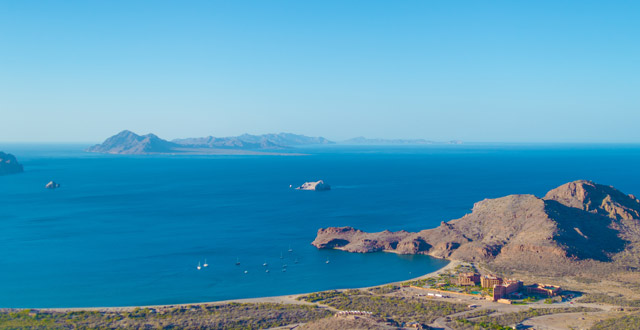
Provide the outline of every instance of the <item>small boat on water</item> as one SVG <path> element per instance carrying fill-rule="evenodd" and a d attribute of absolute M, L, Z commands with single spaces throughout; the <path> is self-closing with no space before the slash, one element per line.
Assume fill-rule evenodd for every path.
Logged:
<path fill-rule="evenodd" d="M 288 269 L 284 268 L 283 267 L 282 272 L 286 272 L 287 270 Z"/>
<path fill-rule="evenodd" d="M 245 269 L 244 274 L 248 274 L 248 271 L 246 270 Z"/>
<path fill-rule="evenodd" d="M 265 261 L 263 264 L 263 266 L 266 266 L 264 267 L 268 266 L 268 264 L 266 260 Z"/>
<path fill-rule="evenodd" d="M 294 261 L 295 264 L 299 263 L 298 259 L 296 258 Z"/>
<path fill-rule="evenodd" d="M 281 251 L 280 259 L 281 259 L 285 258 L 283 257 L 283 253 Z"/>
<path fill-rule="evenodd" d="M 240 264 L 239 259 L 238 257 L 237 260 L 235 264 L 237 266 L 241 265 Z"/>
<path fill-rule="evenodd" d="M 293 250 L 290 245 L 288 251 L 289 253 L 293 252 Z"/>
<path fill-rule="evenodd" d="M 269 269 L 266 269 L 265 272 L 268 273 L 270 272 Z"/>
<path fill-rule="evenodd" d="M 203 265 L 203 267 L 208 267 L 208 264 L 206 258 Z"/>
<path fill-rule="evenodd" d="M 324 262 L 327 264 L 331 263 L 330 262 L 329 258 L 326 258 L 328 259 Z"/>
<path fill-rule="evenodd" d="M 200 270 L 201 268 L 201 266 L 200 261 L 197 266 L 197 269 Z"/>

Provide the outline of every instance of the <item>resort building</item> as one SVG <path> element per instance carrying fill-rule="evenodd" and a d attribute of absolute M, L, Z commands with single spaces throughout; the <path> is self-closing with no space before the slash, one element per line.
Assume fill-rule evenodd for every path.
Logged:
<path fill-rule="evenodd" d="M 502 279 L 494 275 L 485 275 L 481 277 L 481 286 L 484 288 L 492 288 L 496 285 L 501 285 L 502 283 Z"/>
<path fill-rule="evenodd" d="M 538 284 L 534 284 L 526 287 L 527 293 L 531 293 L 543 295 L 550 297 L 558 295 L 561 291 L 561 287 L 557 286 L 549 285 Z"/>
<path fill-rule="evenodd" d="M 458 285 L 463 286 L 473 286 L 479 283 L 480 283 L 480 276 L 478 273 L 474 273 L 470 272 L 471 273 L 462 273 L 458 274 Z"/>
<path fill-rule="evenodd" d="M 523 282 L 516 280 L 505 280 L 502 284 L 498 285 L 494 285 L 493 290 L 493 300 L 496 301 L 500 299 L 505 299 L 518 292 L 523 288 Z"/>

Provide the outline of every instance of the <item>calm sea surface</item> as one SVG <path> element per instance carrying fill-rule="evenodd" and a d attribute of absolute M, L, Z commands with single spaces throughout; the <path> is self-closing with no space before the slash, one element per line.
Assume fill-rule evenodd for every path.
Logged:
<path fill-rule="evenodd" d="M 119 156 L 85 154 L 79 145 L 0 145 L 0 150 L 14 154 L 25 167 L 25 173 L 0 177 L 0 307 L 49 307 L 114 306 L 183 303 L 299 293 L 337 288 L 360 287 L 407 279 L 442 268 L 447 262 L 424 256 L 400 256 L 386 253 L 360 254 L 319 250 L 310 245 L 319 227 L 350 225 L 367 231 L 394 230 L 417 230 L 434 227 L 443 221 L 464 216 L 476 201 L 516 193 L 541 194 L 567 181 L 586 179 L 612 185 L 627 193 L 640 194 L 640 145 L 472 145 L 409 147 L 349 147 L 339 146 L 296 150 L 309 156 Z M 296 191 L 288 187 L 319 179 L 325 180 L 334 189 L 327 192 Z M 63 185 L 57 190 L 43 189 L 50 179 Z M 197 271 L 196 266 L 206 260 L 210 267 Z"/>

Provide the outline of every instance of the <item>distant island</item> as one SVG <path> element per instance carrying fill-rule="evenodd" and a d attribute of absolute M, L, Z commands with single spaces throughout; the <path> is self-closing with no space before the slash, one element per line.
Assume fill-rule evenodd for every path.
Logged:
<path fill-rule="evenodd" d="M 23 172 L 23 166 L 19 163 L 14 155 L 6 153 L 0 151 L 0 175 L 13 174 Z"/>
<path fill-rule="evenodd" d="M 330 185 L 326 184 L 323 180 L 318 180 L 320 181 L 312 182 L 306 182 L 300 186 L 294 189 L 301 190 L 322 191 L 332 190 L 331 189 Z"/>
<path fill-rule="evenodd" d="M 422 139 L 373 139 L 367 138 L 360 136 L 362 137 L 358 137 L 346 140 L 340 142 L 341 144 L 362 145 L 422 145 L 445 144 L 462 144 L 463 142 L 459 140 L 455 140 L 444 142 L 440 142 Z"/>
<path fill-rule="evenodd" d="M 282 151 L 295 146 L 326 144 L 334 143 L 322 137 L 310 137 L 288 133 L 257 135 L 246 134 L 235 137 L 210 137 L 177 139 L 170 141 L 160 138 L 154 134 L 139 135 L 127 130 L 125 130 L 107 139 L 102 143 L 88 148 L 84 151 L 100 153 L 141 155 L 146 154 L 244 154 L 267 155 L 294 154 L 282 152 Z"/>
<path fill-rule="evenodd" d="M 292 155 L 296 153 L 291 148 L 305 146 L 342 144 L 349 145 L 419 145 L 442 144 L 461 144 L 461 141 L 438 142 L 421 139 L 370 139 L 359 137 L 339 142 L 331 141 L 323 137 L 312 137 L 288 133 L 284 133 L 256 135 L 245 134 L 232 137 L 218 137 L 210 136 L 206 137 L 174 139 L 170 141 L 161 138 L 154 134 L 139 135 L 129 130 L 125 130 L 108 138 L 102 143 L 89 147 L 84 151 L 99 153 L 140 155 L 149 154 L 233 154 L 256 155 Z"/>
<path fill-rule="evenodd" d="M 46 189 L 55 189 L 60 188 L 60 184 L 55 182 L 56 181 L 49 181 L 45 186 Z"/>
<path fill-rule="evenodd" d="M 488 199 L 475 203 L 472 212 L 459 219 L 443 222 L 439 227 L 415 232 L 400 231 L 396 232 L 386 231 L 375 233 L 367 233 L 351 227 L 332 227 L 319 230 L 312 244 L 319 248 L 331 248 L 354 252 L 367 252 L 386 251 L 404 254 L 427 254 L 435 257 L 470 262 L 482 262 L 498 270 L 508 270 L 517 269 L 531 274 L 564 276 L 568 275 L 598 278 L 603 274 L 622 274 L 640 269 L 640 259 L 634 256 L 640 255 L 640 202 L 634 195 L 627 195 L 612 187 L 581 180 L 565 184 L 548 192 L 542 199 L 533 195 L 512 195 L 495 199 Z"/>

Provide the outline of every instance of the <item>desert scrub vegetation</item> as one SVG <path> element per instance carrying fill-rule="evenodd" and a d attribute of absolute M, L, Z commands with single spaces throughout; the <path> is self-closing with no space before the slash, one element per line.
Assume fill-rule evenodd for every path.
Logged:
<path fill-rule="evenodd" d="M 634 315 L 629 315 L 622 317 L 609 319 L 600 321 L 595 323 L 589 330 L 636 330 L 640 325 L 640 314 L 636 314 Z"/>
<path fill-rule="evenodd" d="M 496 310 L 490 309 L 480 309 L 482 310 L 477 310 L 467 313 L 464 314 L 464 318 L 467 319 L 475 318 L 485 316 L 487 316 L 496 312 Z"/>
<path fill-rule="evenodd" d="M 440 317 L 468 310 L 466 306 L 462 304 L 411 298 L 406 298 L 391 296 L 374 295 L 367 292 L 356 290 L 348 290 L 343 292 L 335 291 L 329 291 L 316 293 L 300 297 L 299 299 L 311 302 L 321 303 L 335 308 L 341 310 L 356 310 L 372 312 L 375 316 L 383 318 L 391 319 L 399 323 L 406 322 L 416 322 L 427 324 Z"/>
<path fill-rule="evenodd" d="M 377 287 L 369 289 L 368 291 L 375 294 L 387 294 L 395 292 L 399 290 L 400 288 L 399 286 L 395 285 L 384 285 L 386 286 Z"/>
<path fill-rule="evenodd" d="M 451 328 L 458 330 L 486 330 L 484 329 L 491 330 L 514 330 L 514 328 L 507 326 L 503 326 L 498 324 L 487 322 L 475 322 L 464 319 L 456 319 L 456 321 L 448 324 Z"/>
<path fill-rule="evenodd" d="M 470 263 L 462 263 L 464 264 L 460 264 L 455 267 L 453 273 L 468 273 L 470 272 L 475 273 L 479 272 L 477 268 L 474 264 Z"/>
<path fill-rule="evenodd" d="M 567 307 L 565 308 L 531 308 L 527 310 L 515 312 L 494 316 L 484 316 L 470 321 L 466 314 L 463 317 L 455 319 L 455 321 L 449 323 L 449 326 L 457 330 L 466 330 L 487 329 L 498 330 L 511 329 L 510 325 L 519 323 L 527 319 L 539 316 L 561 313 L 594 312 L 600 310 L 595 308 L 579 307 Z"/>
<path fill-rule="evenodd" d="M 60 312 L 29 310 L 24 310 L 9 312 L 0 312 L 0 330 L 27 329 L 27 330 L 72 329 L 84 330 L 94 329 L 98 330 L 105 329 L 222 329 L 238 330 L 262 329 L 317 320 L 332 315 L 330 311 L 315 306 L 278 304 L 272 303 L 248 304 L 231 303 L 223 305 L 199 305 L 172 307 L 146 308 L 137 308 L 133 310 L 124 312 L 116 311 L 82 311 Z"/>
<path fill-rule="evenodd" d="M 456 284 L 457 275 L 448 273 L 442 273 L 435 277 L 431 277 L 418 280 L 403 282 L 402 285 L 426 288 L 433 288 L 454 293 L 458 293 L 477 294 L 483 296 L 492 296 L 492 288 L 483 288 L 479 285 L 471 286 L 460 286 Z M 463 268 L 465 270 L 474 269 L 476 268 Z"/>
<path fill-rule="evenodd" d="M 356 290 L 348 290 L 343 292 L 336 290 L 329 291 L 325 291 L 312 293 L 305 296 L 301 296 L 297 298 L 297 300 L 310 302 L 314 303 L 317 302 L 321 302 L 336 297 L 345 295 L 349 296 L 354 295 L 363 295 L 367 294 L 367 292 Z"/>
<path fill-rule="evenodd" d="M 612 296 L 604 294 L 598 293 L 596 294 L 587 294 L 577 300 L 577 302 L 584 303 L 601 303 L 611 305 L 629 307 L 640 307 L 640 300 L 629 300 L 620 295 L 616 296 Z"/>

